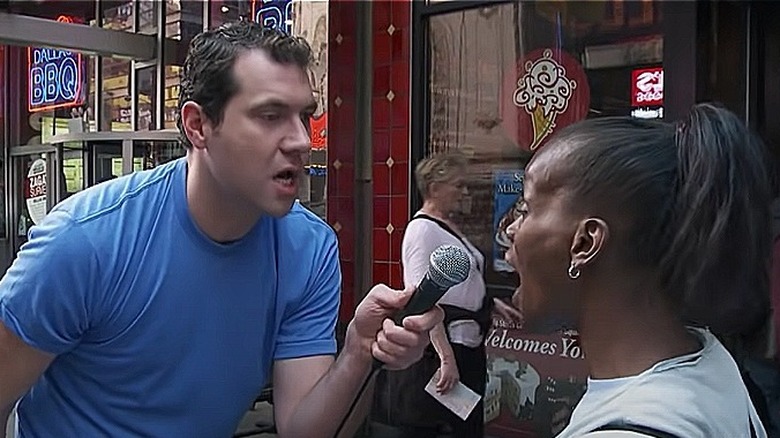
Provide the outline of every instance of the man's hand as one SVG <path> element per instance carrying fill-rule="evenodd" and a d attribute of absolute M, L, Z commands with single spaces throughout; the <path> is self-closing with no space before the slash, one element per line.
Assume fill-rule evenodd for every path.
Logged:
<path fill-rule="evenodd" d="M 351 345 L 369 352 L 375 358 L 385 364 L 387 369 L 403 369 L 420 360 L 429 340 L 429 332 L 437 324 L 443 320 L 443 311 L 437 306 L 425 313 L 404 318 L 401 326 L 397 326 L 391 318 L 396 313 L 402 309 L 412 296 L 413 288 L 402 291 L 394 290 L 385 285 L 380 284 L 372 288 L 356 309 L 355 315 L 347 331 L 346 349 Z"/>
<path fill-rule="evenodd" d="M 451 390 L 460 380 L 459 371 L 457 365 L 454 360 L 442 361 L 439 371 L 439 378 L 436 384 L 436 389 L 438 393 L 445 394 Z"/>

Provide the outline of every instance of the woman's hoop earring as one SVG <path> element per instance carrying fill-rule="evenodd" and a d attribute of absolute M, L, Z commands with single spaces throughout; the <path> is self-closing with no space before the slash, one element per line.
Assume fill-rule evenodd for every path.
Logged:
<path fill-rule="evenodd" d="M 568 275 L 570 279 L 575 280 L 579 278 L 581 273 L 580 271 L 573 261 L 572 261 L 568 269 Z"/>

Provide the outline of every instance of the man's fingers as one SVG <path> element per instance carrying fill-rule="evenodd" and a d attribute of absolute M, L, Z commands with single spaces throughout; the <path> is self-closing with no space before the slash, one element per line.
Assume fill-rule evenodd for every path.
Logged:
<path fill-rule="evenodd" d="M 386 319 L 383 323 L 383 330 L 379 333 L 383 334 L 385 341 L 404 347 L 415 347 L 422 343 L 426 343 L 428 339 L 421 339 L 422 335 L 421 333 L 410 331 L 398 326 L 391 319 Z"/>
<path fill-rule="evenodd" d="M 383 284 L 377 284 L 372 289 L 370 293 L 377 305 L 381 308 L 393 310 L 399 310 L 403 308 L 409 300 L 414 292 L 414 288 L 408 288 L 402 292 L 391 288 Z"/>
<path fill-rule="evenodd" d="M 444 316 L 442 309 L 435 305 L 432 309 L 422 314 L 409 316 L 403 319 L 402 323 L 404 328 L 417 332 L 426 332 L 431 330 L 435 326 L 443 320 Z"/>
<path fill-rule="evenodd" d="M 376 359 L 385 364 L 385 368 L 392 370 L 401 369 L 405 368 L 421 359 L 423 355 L 423 350 L 419 349 L 415 350 L 413 355 L 409 356 L 409 350 L 402 359 L 397 354 L 392 354 L 384 350 L 380 347 L 378 342 L 374 342 L 372 345 L 372 354 Z"/>

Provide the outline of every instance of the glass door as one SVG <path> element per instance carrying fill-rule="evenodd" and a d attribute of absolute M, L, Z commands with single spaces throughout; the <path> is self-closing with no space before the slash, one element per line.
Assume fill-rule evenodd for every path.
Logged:
<path fill-rule="evenodd" d="M 59 189 L 64 183 L 64 175 L 59 164 L 58 155 L 56 148 L 41 146 L 24 146 L 12 149 L 12 183 L 11 230 L 14 252 L 26 241 L 30 227 L 40 222 L 59 199 Z M 59 174 L 59 178 L 54 176 Z"/>

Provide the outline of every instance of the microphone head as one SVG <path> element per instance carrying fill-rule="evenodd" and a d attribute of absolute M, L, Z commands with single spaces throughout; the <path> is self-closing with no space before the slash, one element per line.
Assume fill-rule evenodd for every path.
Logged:
<path fill-rule="evenodd" d="M 428 275 L 431 281 L 442 288 L 447 289 L 464 281 L 468 276 L 470 268 L 470 260 L 464 250 L 454 245 L 446 244 L 438 247 L 431 253 L 430 260 L 430 266 L 428 271 Z"/>

